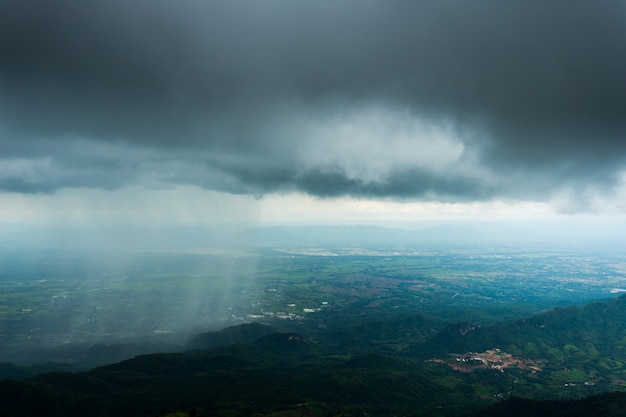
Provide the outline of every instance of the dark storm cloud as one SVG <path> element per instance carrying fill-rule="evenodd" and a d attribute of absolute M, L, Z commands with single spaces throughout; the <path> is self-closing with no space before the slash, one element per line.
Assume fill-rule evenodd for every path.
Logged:
<path fill-rule="evenodd" d="M 626 4 L 615 1 L 425 1 L 377 0 L 315 1 L 259 0 L 199 1 L 4 0 L 0 2 L 0 161 L 51 159 L 59 174 L 41 182 L 41 190 L 77 185 L 73 177 L 78 158 L 91 161 L 91 168 L 80 172 L 84 186 L 113 186 L 150 177 L 158 181 L 184 182 L 232 192 L 259 193 L 299 189 L 322 197 L 349 194 L 357 196 L 482 199 L 500 195 L 539 198 L 562 186 L 612 185 L 626 160 Z M 322 124 L 329 119 L 327 115 L 370 106 L 407 112 L 425 122 L 449 125 L 478 168 L 444 172 L 406 163 L 377 171 L 375 177 L 362 178 L 364 170 L 340 165 L 347 161 L 367 167 L 371 155 L 356 162 L 346 155 L 331 163 L 323 160 L 342 151 L 331 144 L 317 147 L 312 120 Z M 8 164 L 0 174 L 0 189 L 20 190 L 19 174 Z M 121 151 L 102 157 L 82 145 L 94 142 Z M 358 138 L 363 149 L 388 140 L 381 131 L 379 137 Z M 38 188 L 25 176 L 24 192 Z M 418 137 L 411 152 L 419 153 L 424 141 Z M 317 164 L 310 163 L 308 151 L 317 155 Z M 106 163 L 121 165 L 123 169 L 107 168 Z"/>

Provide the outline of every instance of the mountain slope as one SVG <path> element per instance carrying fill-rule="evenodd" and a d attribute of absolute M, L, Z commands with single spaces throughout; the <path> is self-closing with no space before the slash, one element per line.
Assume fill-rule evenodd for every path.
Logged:
<path fill-rule="evenodd" d="M 326 344 L 336 349 L 345 349 L 383 352 L 388 353 L 398 353 L 412 344 L 423 342 L 437 335 L 438 332 L 445 328 L 448 323 L 442 320 L 418 314 L 407 316 L 397 317 L 384 320 L 368 320 L 344 323 L 339 326 L 334 326 L 316 336 Z"/>
<path fill-rule="evenodd" d="M 471 397 L 433 382 L 414 364 L 380 356 L 357 357 L 348 360 L 318 358 L 316 362 L 303 363 L 296 360 L 276 366 L 262 366 L 228 357 L 207 354 L 163 354 L 147 355 L 83 373 L 56 373 L 44 375 L 22 382 L 13 382 L 9 394 L 22 393 L 21 398 L 28 398 L 30 403 L 7 402 L 2 410 L 4 417 L 36 415 L 39 409 L 32 405 L 39 402 L 50 405 L 50 412 L 39 413 L 51 417 L 71 415 L 92 416 L 117 416 L 158 415 L 194 409 L 198 415 L 220 415 L 243 416 L 256 414 L 260 416 L 269 415 L 276 410 L 287 410 L 310 401 L 328 404 L 342 413 L 380 415 L 384 413 L 410 414 L 418 411 L 427 415 L 436 415 L 442 404 L 454 404 L 459 410 L 462 404 L 471 404 Z M 294 343 L 295 335 L 280 335 L 259 342 L 257 349 L 278 346 L 284 348 L 284 343 Z"/>
<path fill-rule="evenodd" d="M 530 318 L 487 326 L 474 325 L 469 323 L 460 323 L 449 326 L 417 349 L 426 355 L 438 355 L 449 352 L 483 351 L 497 347 L 515 355 L 520 355 L 555 362 L 561 362 L 567 359 L 575 358 L 624 357 L 626 353 L 626 295 L 602 302 L 595 302 L 582 306 L 560 307 Z"/>
<path fill-rule="evenodd" d="M 303 403 L 323 403 L 327 415 L 408 415 L 457 416 L 480 409 L 512 396 L 559 399 L 552 402 L 510 399 L 498 406 L 481 412 L 477 417 L 530 416 L 624 415 L 625 394 L 598 396 L 574 402 L 576 398 L 617 389 L 625 389 L 626 296 L 578 307 L 559 308 L 527 319 L 487 326 L 460 323 L 446 327 L 426 342 L 416 343 L 445 323 L 421 317 L 412 317 L 349 324 L 341 335 L 341 325 L 329 330 L 324 337 L 335 342 L 329 346 L 291 332 L 266 334 L 249 343 L 236 343 L 211 350 L 201 349 L 186 353 L 168 353 L 145 355 L 85 372 L 59 372 L 42 375 L 20 382 L 5 381 L 0 384 L 0 414 L 4 417 L 45 415 L 50 417 L 79 415 L 86 417 L 158 415 L 191 410 L 198 416 L 259 416 L 312 415 L 306 410 L 301 413 Z M 228 337 L 251 338 L 270 330 L 265 326 L 246 326 L 230 329 L 208 342 Z M 383 345 L 406 344 L 404 349 L 390 349 L 388 354 L 380 354 L 379 343 Z M 486 350 L 493 349 L 491 355 L 502 362 L 495 365 L 484 356 Z"/>

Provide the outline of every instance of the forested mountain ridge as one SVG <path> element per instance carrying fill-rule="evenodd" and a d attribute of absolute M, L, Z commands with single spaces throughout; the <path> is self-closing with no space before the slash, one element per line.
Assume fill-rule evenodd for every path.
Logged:
<path fill-rule="evenodd" d="M 263 337 L 258 343 L 238 346 L 234 351 L 234 356 L 255 356 L 243 353 L 249 347 L 250 352 L 259 356 L 261 364 L 213 352 L 190 354 L 151 354 L 81 373 L 54 373 L 42 375 L 23 382 L 4 381 L 0 385 L 0 416 L 41 416 L 41 404 L 50 404 L 48 416 L 114 416 L 158 415 L 170 412 L 195 410 L 196 415 L 217 416 L 271 415 L 276 410 L 297 409 L 301 404 L 313 401 L 329 405 L 333 413 L 319 415 L 361 414 L 380 415 L 387 411 L 406 414 L 413 409 L 431 415 L 445 415 L 436 411 L 446 399 L 458 411 L 462 404 L 471 401 L 471 396 L 435 383 L 420 369 L 405 361 L 374 355 L 363 357 L 339 358 L 325 355 L 314 357 L 306 355 L 302 360 L 299 355 L 285 356 L 286 344 L 291 343 L 296 351 L 308 345 L 300 336 L 293 334 L 280 334 Z M 261 354 L 263 349 L 274 350 L 279 347 L 279 352 Z M 275 357 L 276 363 L 268 364 L 267 357 Z M 17 398 L 30 398 L 30 401 L 18 401 Z"/>
<path fill-rule="evenodd" d="M 575 307 L 559 308 L 525 319 L 485 326 L 463 323 L 448 325 L 443 321 L 419 315 L 378 320 L 345 322 L 329 329 L 310 329 L 314 337 L 288 330 L 276 332 L 274 328 L 258 324 L 248 324 L 202 334 L 192 339 L 194 348 L 186 353 L 165 353 L 144 355 L 84 372 L 59 372 L 44 374 L 20 382 L 6 380 L 0 383 L 0 415 L 4 417 L 52 416 L 157 416 L 175 412 L 199 416 L 305 416 L 318 417 L 397 414 L 403 415 L 454 416 L 477 412 L 476 416 L 538 416 L 621 415 L 626 397 L 620 393 L 573 401 L 577 398 L 623 388 L 626 315 L 626 295 L 608 300 Z M 561 400 L 554 402 L 515 400 L 516 396 Z M 604 414 L 581 414 L 582 410 L 603 410 Z M 506 400 L 494 408 L 488 406 Z"/>

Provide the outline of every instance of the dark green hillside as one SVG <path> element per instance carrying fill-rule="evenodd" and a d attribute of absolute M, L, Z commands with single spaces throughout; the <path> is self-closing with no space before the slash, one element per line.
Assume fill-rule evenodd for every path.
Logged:
<path fill-rule="evenodd" d="M 10 389 L 5 389 L 6 396 L 21 393 L 29 398 L 29 403 L 5 402 L 2 416 L 38 415 L 34 403 L 50 404 L 49 411 L 39 414 L 53 417 L 70 415 L 93 416 L 156 416 L 178 411 L 197 410 L 198 416 L 228 416 L 269 415 L 277 410 L 297 409 L 300 404 L 312 402 L 327 404 L 339 414 L 361 415 L 367 413 L 373 416 L 394 413 L 408 415 L 415 413 L 434 416 L 456 414 L 472 401 L 472 397 L 435 383 L 422 373 L 419 367 L 404 361 L 373 355 L 345 360 L 320 358 L 316 363 L 309 360 L 305 366 L 296 360 L 289 366 L 263 366 L 219 356 L 203 355 L 167 354 L 144 356 L 84 373 L 57 373 L 45 375 L 23 382 L 11 382 Z M 268 344 L 276 346 L 276 340 L 268 340 Z"/>
<path fill-rule="evenodd" d="M 59 395 L 44 388 L 38 387 L 33 384 L 8 380 L 0 381 L 0 416 L 7 417 L 17 416 L 22 417 L 61 416 L 71 417 L 80 415 L 76 411 L 74 402 L 65 395 Z"/>
<path fill-rule="evenodd" d="M 526 399 L 512 398 L 486 410 L 476 413 L 471 417 L 622 417 L 626 415 L 626 393 L 608 393 L 578 400 L 564 401 L 553 401 L 547 400 L 541 401 Z"/>
<path fill-rule="evenodd" d="M 264 365 L 279 365 L 277 364 L 289 365 L 320 356 L 327 353 L 326 349 L 296 333 L 275 333 L 261 337 L 251 344 L 237 344 L 215 349 L 210 353 L 215 354 L 223 355 Z"/>
<path fill-rule="evenodd" d="M 368 320 L 344 323 L 340 326 L 334 326 L 325 332 L 319 334 L 316 336 L 326 344 L 336 349 L 360 350 L 365 351 L 376 351 L 388 353 L 400 353 L 410 345 L 423 342 L 431 338 L 444 328 L 448 323 L 442 320 L 422 315 L 417 314 L 413 315 L 393 318 L 385 320 Z"/>

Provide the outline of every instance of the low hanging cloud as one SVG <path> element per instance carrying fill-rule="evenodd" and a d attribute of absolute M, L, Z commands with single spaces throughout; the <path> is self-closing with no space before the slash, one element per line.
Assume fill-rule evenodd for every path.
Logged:
<path fill-rule="evenodd" d="M 149 187 L 188 184 L 231 193 L 262 195 L 267 193 L 301 191 L 324 197 L 349 195 L 362 197 L 454 201 L 486 200 L 496 198 L 547 199 L 564 189 L 609 192 L 621 177 L 626 159 L 626 25 L 626 6 L 621 2 L 554 1 L 436 1 L 362 0 L 302 2 L 286 0 L 146 1 L 4 0 L 0 4 L 0 190 L 15 192 L 51 192 L 66 187 L 113 188 L 134 184 Z"/>

